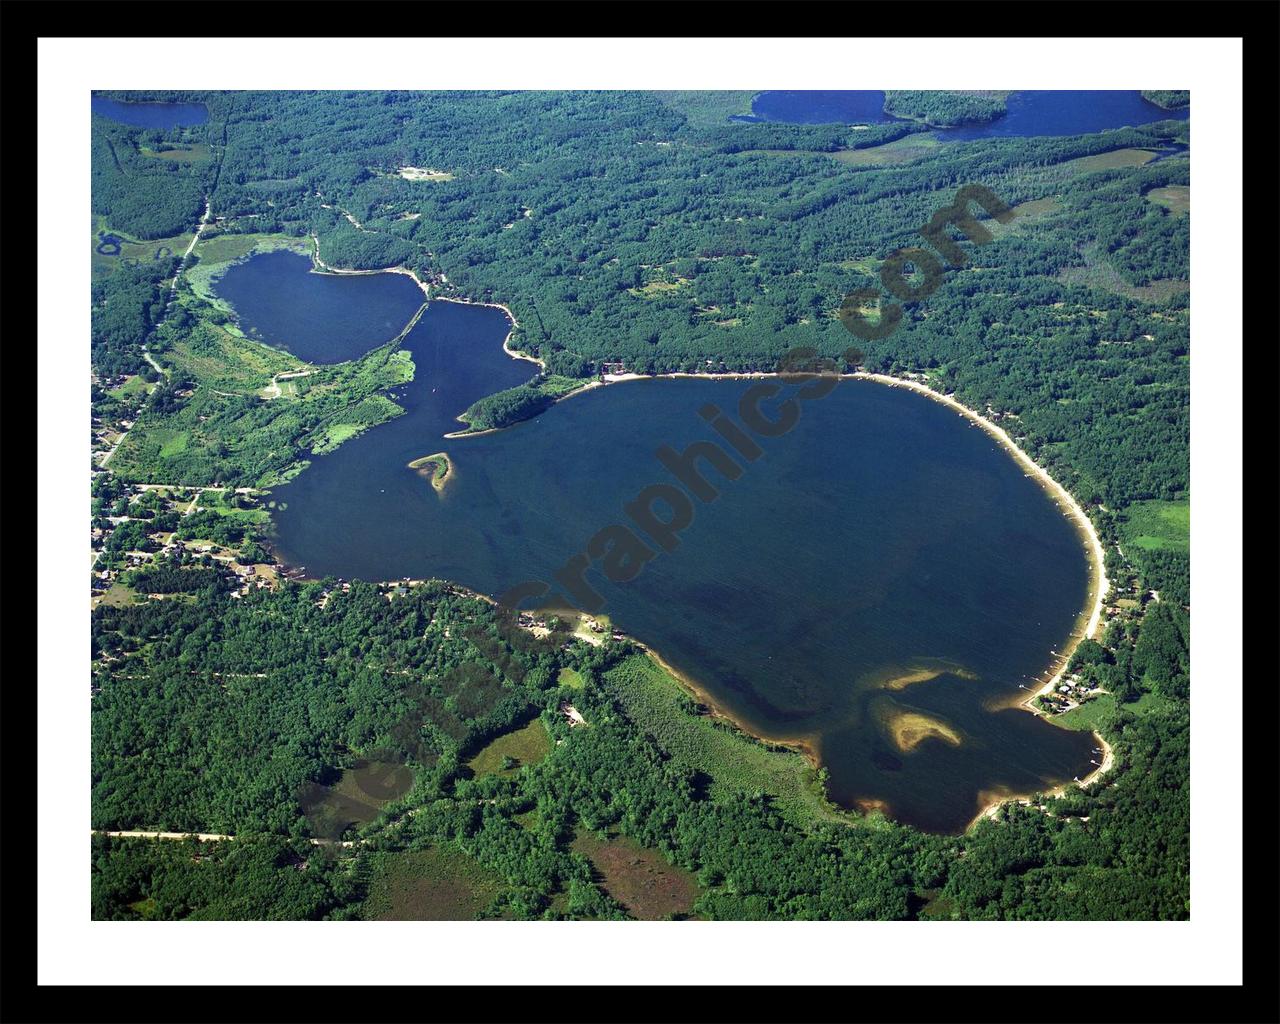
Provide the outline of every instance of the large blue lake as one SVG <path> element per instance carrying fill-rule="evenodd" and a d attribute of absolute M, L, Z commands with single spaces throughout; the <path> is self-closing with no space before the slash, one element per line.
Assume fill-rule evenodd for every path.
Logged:
<path fill-rule="evenodd" d="M 762 444 L 766 454 L 732 483 L 707 470 L 721 497 L 697 507 L 674 552 L 661 552 L 629 583 L 609 583 L 597 569 L 587 574 L 617 625 L 655 648 L 717 705 L 762 737 L 805 742 L 830 771 L 829 793 L 848 806 L 884 806 L 898 819 L 932 831 L 959 831 L 992 795 L 1042 791 L 1091 770 L 1093 736 L 1063 730 L 1012 706 L 1068 640 L 1089 592 L 1088 564 L 1082 538 L 1051 500 L 990 437 L 947 408 L 911 393 L 867 381 L 845 380 L 823 399 L 805 402 L 796 428 Z M 277 550 L 309 576 L 375 579 L 440 576 L 494 596 L 525 580 L 547 580 L 602 527 L 630 523 L 622 506 L 649 484 L 674 482 L 654 452 L 717 437 L 698 413 L 708 402 L 733 413 L 751 380 L 656 380 L 608 385 L 561 402 L 540 417 L 495 434 L 442 441 L 460 412 L 478 397 L 529 378 L 533 368 L 501 353 L 508 320 L 498 309 L 434 302 L 403 342 L 417 365 L 415 381 L 394 393 L 408 412 L 322 457 L 272 497 L 288 506 L 274 514 Z M 455 476 L 442 495 L 405 463 L 443 449 L 452 457 Z"/>
<path fill-rule="evenodd" d="M 165 129 L 178 126 L 187 126 L 207 123 L 210 114 L 204 104 L 195 103 L 139 102 L 120 101 L 94 95 L 91 101 L 93 113 L 107 117 L 118 122 L 137 127 Z"/>
<path fill-rule="evenodd" d="M 1132 127 L 1163 120 L 1189 120 L 1189 107 L 1171 112 L 1145 100 L 1137 90 L 1028 90 L 1015 92 L 1008 98 L 1006 114 L 990 123 L 935 130 L 940 138 L 957 141 L 995 137 L 1076 135 L 1123 127 Z M 734 120 L 758 120 L 805 124 L 842 123 L 882 124 L 902 120 L 883 113 L 884 91 L 871 90 L 827 91 L 767 91 L 754 98 L 752 115 Z"/>

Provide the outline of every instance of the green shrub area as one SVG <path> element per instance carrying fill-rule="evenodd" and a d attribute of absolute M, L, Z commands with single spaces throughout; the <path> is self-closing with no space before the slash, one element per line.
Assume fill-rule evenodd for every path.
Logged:
<path fill-rule="evenodd" d="M 1171 110 L 1181 109 L 1190 105 L 1190 90 L 1143 90 L 1141 94 L 1147 100 L 1161 107 Z"/>
<path fill-rule="evenodd" d="M 131 839 L 150 850 L 98 867 L 96 916 L 238 916 L 260 897 L 263 916 L 386 916 L 608 919 L 677 913 L 708 919 L 909 919 L 920 915 L 989 918 L 1186 917 L 1187 704 L 1174 687 L 1162 699 L 1117 706 L 1103 724 L 1117 762 L 1105 782 L 1045 803 L 1049 812 L 1010 806 L 963 837 L 928 836 L 878 818 L 870 828 L 833 817 L 806 791 L 806 764 L 794 753 L 771 750 L 705 718 L 661 669 L 625 642 L 595 647 L 557 635 L 539 640 L 484 603 L 438 583 L 409 587 L 326 581 L 228 597 L 210 593 L 200 605 L 155 601 L 94 611 L 93 826 L 278 835 L 274 853 L 236 854 L 240 839 L 218 845 L 218 857 L 245 856 L 245 869 L 267 886 L 281 864 L 331 855 L 346 865 L 321 885 L 264 899 L 254 887 L 238 902 L 235 865 L 165 868 L 172 845 Z M 412 767 L 413 783 L 360 818 L 349 846 L 312 849 L 285 842 L 310 830 L 299 796 L 329 785 L 374 755 Z M 526 720 L 531 706 L 551 740 L 544 756 L 512 770 L 474 774 L 463 767 L 463 751 L 482 750 Z M 1163 689 L 1160 664 L 1177 667 L 1186 649 L 1158 632 L 1132 654 L 1145 677 Z M 585 724 L 571 726 L 559 707 L 566 668 L 582 680 L 572 699 Z M 662 890 L 646 897 L 645 877 Z"/>
<path fill-rule="evenodd" d="M 413 364 L 410 355 L 394 342 L 352 362 L 316 367 L 297 396 L 268 401 L 254 394 L 224 394 L 213 388 L 173 377 L 151 395 L 138 421 L 112 461 L 112 469 L 125 480 L 196 485 L 266 486 L 297 470 L 306 451 L 327 452 L 343 440 L 402 413 L 401 407 L 378 393 L 412 378 Z"/>
<path fill-rule="evenodd" d="M 637 655 L 622 662 L 601 677 L 600 686 L 620 703 L 629 718 L 671 758 L 685 768 L 709 777 L 712 785 L 727 792 L 767 794 L 791 820 L 806 823 L 813 819 L 852 820 L 826 801 L 816 772 L 802 754 L 770 748 L 735 729 L 733 725 L 701 713 L 698 705 L 670 675 L 648 657 Z"/>
<path fill-rule="evenodd" d="M 93 920 L 318 920 L 356 896 L 356 884 L 348 867 L 334 852 L 280 837 L 265 836 L 218 842 L 116 838 L 94 835 L 91 847 L 91 914 Z"/>
<path fill-rule="evenodd" d="M 510 388 L 485 397 L 474 403 L 458 417 L 472 431 L 501 428 L 535 416 L 553 404 L 556 399 L 582 387 L 584 381 L 555 375 L 539 377 L 531 383 Z"/>

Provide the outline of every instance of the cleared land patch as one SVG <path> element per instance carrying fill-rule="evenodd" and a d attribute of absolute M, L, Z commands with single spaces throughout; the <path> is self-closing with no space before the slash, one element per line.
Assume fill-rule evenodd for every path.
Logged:
<path fill-rule="evenodd" d="M 1149 692 L 1143 694 L 1136 702 L 1118 705 L 1115 695 L 1109 693 L 1103 694 L 1070 711 L 1057 715 L 1048 716 L 1048 721 L 1061 728 L 1080 731 L 1100 731 L 1101 723 L 1115 712 L 1118 707 L 1134 714 L 1144 714 L 1167 703 L 1166 699 Z"/>
<path fill-rule="evenodd" d="M 1169 278 L 1154 280 L 1149 285 L 1137 286 L 1130 283 L 1109 263 L 1095 258 L 1085 266 L 1067 267 L 1060 272 L 1057 278 L 1061 283 L 1096 288 L 1144 302 L 1161 303 L 1190 290 L 1189 281 Z"/>
<path fill-rule="evenodd" d="M 455 177 L 452 173 L 431 168 L 421 168 L 409 166 L 398 168 L 396 173 L 405 180 L 414 181 L 450 181 Z"/>
<path fill-rule="evenodd" d="M 473 920 L 490 905 L 501 889 L 502 881 L 464 853 L 450 847 L 434 847 L 429 849 L 390 854 L 374 854 L 367 896 L 362 908 L 362 916 L 367 920 Z"/>
<path fill-rule="evenodd" d="M 1129 505 L 1122 511 L 1125 518 L 1121 528 L 1124 545 L 1149 550 L 1164 550 L 1189 551 L 1190 501 L 1175 502 L 1158 500 L 1150 500 Z"/>
<path fill-rule="evenodd" d="M 208 143 L 190 143 L 177 145 L 166 149 L 156 150 L 146 146 L 139 147 L 140 154 L 146 157 L 181 163 L 195 163 L 206 162 L 211 159 L 211 150 Z"/>
<path fill-rule="evenodd" d="M 476 776 L 495 775 L 506 777 L 516 774 L 524 765 L 534 765 L 543 760 L 552 749 L 551 740 L 540 718 L 535 718 L 522 728 L 498 737 L 483 748 L 467 763 Z"/>
<path fill-rule="evenodd" d="M 1141 166 L 1151 161 L 1159 155 L 1156 151 L 1136 148 L 1122 148 L 1111 151 L 1068 160 L 1059 165 L 1076 173 L 1091 173 L 1108 170 Z"/>
<path fill-rule="evenodd" d="M 590 832 L 580 830 L 572 844 L 572 849 L 588 858 L 600 876 L 604 889 L 625 908 L 630 915 L 639 920 L 658 920 L 679 919 L 688 916 L 698 893 L 698 887 L 692 874 L 667 862 L 658 851 L 643 847 L 627 836 L 618 836 L 603 841 Z"/>
<path fill-rule="evenodd" d="M 558 685 L 576 690 L 580 690 L 584 689 L 586 685 L 586 681 L 580 672 L 575 669 L 566 667 L 560 669 L 557 679 Z"/>
<path fill-rule="evenodd" d="M 899 165 L 913 162 L 933 154 L 942 143 L 928 133 L 915 133 L 878 146 L 841 151 L 825 154 L 838 162 L 855 167 L 875 167 Z"/>
<path fill-rule="evenodd" d="M 1183 185 L 1171 185 L 1153 189 L 1147 193 L 1147 198 L 1151 201 L 1166 208 L 1174 216 L 1187 215 L 1190 209 L 1190 187 Z"/>
<path fill-rule="evenodd" d="M 743 116 L 752 114 L 752 102 L 757 93 L 749 90 L 654 90 L 654 96 L 666 106 L 685 115 L 690 124 L 703 126 L 723 124 L 732 116 Z"/>

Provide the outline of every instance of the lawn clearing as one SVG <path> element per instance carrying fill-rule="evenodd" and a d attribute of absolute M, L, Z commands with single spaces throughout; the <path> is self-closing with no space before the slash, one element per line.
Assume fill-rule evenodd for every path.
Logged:
<path fill-rule="evenodd" d="M 1154 500 L 1134 503 L 1125 507 L 1122 514 L 1125 518 L 1121 525 L 1122 542 L 1124 546 L 1140 548 L 1146 550 L 1171 550 L 1189 552 L 1190 500 L 1177 502 Z"/>
<path fill-rule="evenodd" d="M 1101 731 L 1100 724 L 1118 708 L 1115 695 L 1108 693 L 1099 696 L 1072 710 L 1059 715 L 1048 716 L 1048 721 L 1061 728 L 1077 731 Z M 1126 711 L 1139 715 L 1147 713 L 1165 704 L 1166 700 L 1153 692 L 1143 693 L 1137 701 L 1118 706 Z"/>
<path fill-rule="evenodd" d="M 1059 165 L 1075 173 L 1082 174 L 1115 169 L 1136 167 L 1148 163 L 1159 155 L 1156 151 L 1136 148 L 1122 148 L 1111 151 L 1068 160 Z"/>
<path fill-rule="evenodd" d="M 149 383 L 140 375 L 130 375 L 120 387 L 111 390 L 107 393 L 115 398 L 129 398 L 149 394 L 156 385 Z"/>
<path fill-rule="evenodd" d="M 202 163 L 211 160 L 211 150 L 208 143 L 199 142 L 187 144 L 177 145 L 172 148 L 158 151 L 144 145 L 139 147 L 139 153 L 146 157 L 179 163 Z"/>
<path fill-rule="evenodd" d="M 476 777 L 495 775 L 506 777 L 516 774 L 526 765 L 535 765 L 544 759 L 552 748 L 551 740 L 540 718 L 536 718 L 521 728 L 498 737 L 483 748 L 467 763 Z M 507 757 L 512 761 L 508 766 Z"/>
<path fill-rule="evenodd" d="M 1181 216 L 1189 214 L 1190 206 L 1190 187 L 1182 185 L 1172 185 L 1153 189 L 1147 193 L 1147 199 L 1162 206 L 1175 216 Z"/>
<path fill-rule="evenodd" d="M 930 133 L 915 133 L 879 146 L 868 147 L 825 154 L 839 162 L 854 167 L 874 167 L 900 165 L 916 161 L 932 154 L 942 144 Z"/>
<path fill-rule="evenodd" d="M 122 583 L 115 582 L 106 592 L 96 599 L 96 603 L 104 604 L 113 607 L 123 607 L 135 602 L 137 598 L 135 591 Z"/>
<path fill-rule="evenodd" d="M 757 92 L 748 90 L 654 90 L 654 96 L 666 106 L 685 115 L 691 125 L 704 126 L 726 124 L 731 116 L 744 116 L 752 114 L 752 102 Z"/>
<path fill-rule="evenodd" d="M 576 669 L 566 667 L 560 669 L 557 679 L 558 685 L 575 690 L 580 690 L 584 689 L 586 685 L 586 681 L 583 675 Z"/>

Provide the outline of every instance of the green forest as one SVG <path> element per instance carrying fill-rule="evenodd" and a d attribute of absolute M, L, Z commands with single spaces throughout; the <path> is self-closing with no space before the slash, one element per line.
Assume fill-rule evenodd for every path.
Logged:
<path fill-rule="evenodd" d="M 1186 121 L 1084 135 L 935 144 L 926 125 L 997 117 L 1005 94 L 891 93 L 894 110 L 915 120 L 869 128 L 728 122 L 750 93 L 342 92 L 111 94 L 206 103 L 209 123 L 165 132 L 93 119 L 92 360 L 100 379 L 136 374 L 152 385 L 105 476 L 136 482 L 267 487 L 306 469 L 308 461 L 401 412 L 386 391 L 415 372 L 398 339 L 348 363 L 314 367 L 244 336 L 206 286 L 217 267 L 260 246 L 300 245 L 314 234 L 324 263 L 343 269 L 410 268 L 439 296 L 505 303 L 518 321 L 509 346 L 545 362 L 538 382 L 481 399 L 462 417 L 470 430 L 501 426 L 535 413 L 609 364 L 637 372 L 774 370 L 779 352 L 806 346 L 836 357 L 851 344 L 838 312 L 851 289 L 882 289 L 879 268 L 967 183 L 984 183 L 1015 211 L 984 246 L 960 242 L 967 258 L 885 338 L 859 342 L 867 370 L 916 375 L 1001 424 L 1087 507 L 1107 547 L 1108 570 L 1138 605 L 1076 664 L 1115 695 L 1095 726 L 1115 745 L 1116 767 L 1101 783 L 1038 807 L 1009 806 L 962 837 L 931 837 L 877 818 L 851 820 L 826 804 L 807 764 L 734 733 L 692 739 L 703 720 L 687 697 L 671 712 L 682 725 L 659 730 L 652 708 L 669 706 L 645 659 L 626 645 L 540 641 L 442 582 L 387 592 L 370 583 L 329 581 L 233 595 L 221 569 L 177 558 L 133 571 L 135 589 L 164 597 L 94 611 L 93 828 L 226 832 L 242 838 L 199 846 L 94 837 L 94 917 L 361 917 L 405 884 L 410 854 L 469 890 L 468 917 L 636 917 L 602 865 L 609 844 L 638 843 L 698 893 L 679 914 L 706 918 L 1163 918 L 1188 916 L 1189 551 L 1179 511 L 1189 503 L 1189 215 L 1148 198 L 1154 190 L 1190 185 Z M 504 775 L 471 776 L 469 756 L 534 716 L 557 743 L 543 761 Z M 413 787 L 385 802 L 361 797 L 359 761 L 409 766 Z M 135 519 L 110 535 L 107 565 L 156 544 Z M 254 543 L 253 532 L 213 516 L 225 544 Z M 212 222 L 190 259 L 181 259 L 208 202 Z M 570 728 L 558 705 L 569 699 L 591 726 Z M 122 415 L 102 384 L 94 411 Z M 109 514 L 113 488 L 102 484 L 94 516 Z M 1145 94 L 1171 110 L 1180 96 Z"/>
<path fill-rule="evenodd" d="M 951 126 L 992 121 L 1006 112 L 1006 92 L 966 91 L 886 90 L 885 95 L 884 112 L 895 116 L 918 119 L 932 126 Z"/>
<path fill-rule="evenodd" d="M 671 678 L 629 643 L 569 641 L 565 626 L 539 639 L 489 604 L 438 581 L 409 587 L 326 580 L 235 596 L 211 583 L 189 600 L 171 599 L 97 610 L 94 615 L 93 828 L 219 832 L 237 839 L 193 845 L 197 858 L 179 842 L 94 838 L 95 917 L 360 917 L 377 882 L 379 857 L 425 849 L 445 850 L 492 881 L 480 917 L 617 919 L 628 915 L 575 844 L 575 835 L 632 841 L 690 879 L 688 915 L 709 919 L 1115 918 L 1182 917 L 1187 914 L 1186 622 L 1173 612 L 1113 639 L 1138 704 L 1118 704 L 1102 727 L 1116 744 L 1117 769 L 1107 781 L 1047 803 L 1049 814 L 1012 805 L 963 836 L 927 836 L 878 816 L 853 817 L 824 802 L 818 777 L 800 755 L 763 745 L 704 716 Z M 478 776 L 468 765 L 474 753 L 533 717 L 551 738 L 540 761 Z M 343 802 L 349 770 L 369 759 L 410 768 L 412 784 L 373 792 L 374 810 Z M 571 700 L 586 724 L 573 727 L 559 707 Z"/>

